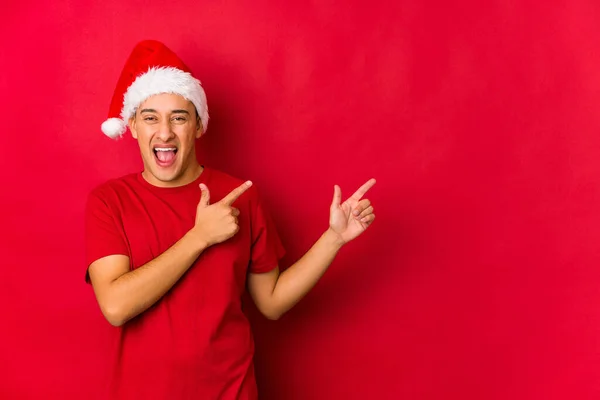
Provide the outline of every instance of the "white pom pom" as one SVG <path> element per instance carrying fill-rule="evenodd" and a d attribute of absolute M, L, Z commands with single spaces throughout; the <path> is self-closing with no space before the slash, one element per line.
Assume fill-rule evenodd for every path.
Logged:
<path fill-rule="evenodd" d="M 115 139 L 123 135 L 126 131 L 126 126 L 125 122 L 121 119 L 117 118 L 109 118 L 102 123 L 101 128 L 102 132 L 110 138 Z"/>

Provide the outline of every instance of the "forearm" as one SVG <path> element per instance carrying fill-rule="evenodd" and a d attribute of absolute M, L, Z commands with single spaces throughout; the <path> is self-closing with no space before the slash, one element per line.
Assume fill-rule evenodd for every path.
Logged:
<path fill-rule="evenodd" d="M 206 247 L 199 240 L 192 232 L 188 232 L 185 236 L 159 256 L 138 268 L 123 275 L 111 282 L 106 293 L 107 305 L 106 311 L 111 317 L 113 325 L 120 325 L 140 314 L 150 307 L 166 294 L 191 266 Z"/>
<path fill-rule="evenodd" d="M 297 303 L 312 289 L 327 270 L 330 265 L 343 245 L 338 236 L 328 229 L 303 257 L 279 275 L 275 285 L 271 299 L 271 306 L 273 314 L 279 316 L 285 313 Z"/>

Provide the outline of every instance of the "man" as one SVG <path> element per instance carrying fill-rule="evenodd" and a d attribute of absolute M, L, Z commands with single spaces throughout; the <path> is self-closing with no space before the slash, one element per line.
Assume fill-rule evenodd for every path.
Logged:
<path fill-rule="evenodd" d="M 115 139 L 128 129 L 139 144 L 144 171 L 108 181 L 91 191 L 86 207 L 86 236 L 87 280 L 91 283 L 102 313 L 111 324 L 119 328 L 114 368 L 111 372 L 109 399 L 257 399 L 252 360 L 254 349 L 250 326 L 241 308 L 241 298 L 246 286 L 257 307 L 267 318 L 277 319 L 297 303 L 318 281 L 343 245 L 360 235 L 374 221 L 373 207 L 362 197 L 376 181 L 370 180 L 342 204 L 340 187 L 336 186 L 330 212 L 330 227 L 301 259 L 280 274 L 278 262 L 284 252 L 274 227 L 253 185 L 198 163 L 195 153 L 195 141 L 206 131 L 208 120 L 206 97 L 200 83 L 176 55 L 158 41 L 143 41 L 135 47 L 123 70 L 113 97 L 107 121 L 102 124 L 102 132 Z"/>

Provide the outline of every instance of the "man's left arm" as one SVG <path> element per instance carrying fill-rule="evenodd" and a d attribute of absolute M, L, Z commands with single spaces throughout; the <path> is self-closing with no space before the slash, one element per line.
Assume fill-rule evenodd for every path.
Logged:
<path fill-rule="evenodd" d="M 269 319 L 277 319 L 299 302 L 316 284 L 326 271 L 342 247 L 365 231 L 375 219 L 373 207 L 368 199 L 361 199 L 375 183 L 375 179 L 371 179 L 358 189 L 352 196 L 342 203 L 341 198 L 341 190 L 337 184 L 334 188 L 334 195 L 330 210 L 330 226 L 303 257 L 283 272 L 277 268 L 265 273 L 250 273 L 248 279 L 248 289 L 258 309 Z"/>

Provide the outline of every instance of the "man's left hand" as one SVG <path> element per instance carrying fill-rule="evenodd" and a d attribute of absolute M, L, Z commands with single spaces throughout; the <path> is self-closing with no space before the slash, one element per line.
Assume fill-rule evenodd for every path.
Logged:
<path fill-rule="evenodd" d="M 341 190 L 338 185 L 334 185 L 334 195 L 330 210 L 330 230 L 337 234 L 340 239 L 344 244 L 354 239 L 364 232 L 371 224 L 374 220 L 375 216 L 373 207 L 368 199 L 362 199 L 368 190 L 376 183 L 375 179 L 371 179 L 364 184 L 350 197 L 341 204 L 342 197 Z"/>

